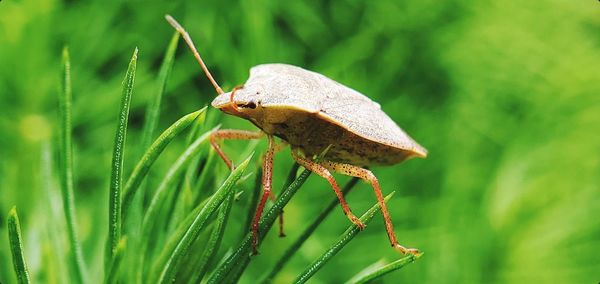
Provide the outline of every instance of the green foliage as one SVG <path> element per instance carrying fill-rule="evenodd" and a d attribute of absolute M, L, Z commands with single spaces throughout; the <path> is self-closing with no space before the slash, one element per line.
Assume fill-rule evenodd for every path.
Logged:
<path fill-rule="evenodd" d="M 408 161 L 400 165 L 373 168 L 385 193 L 397 192 L 388 204 L 400 243 L 426 252 L 419 260 L 376 279 L 388 283 L 530 283 L 597 283 L 600 222 L 594 213 L 600 211 L 600 136 L 596 134 L 600 122 L 599 83 L 596 66 L 600 66 L 599 15 L 598 1 L 401 1 L 389 0 L 367 1 L 169 1 L 142 5 L 135 1 L 0 1 L 0 213 L 17 206 L 21 223 L 24 254 L 32 283 L 120 282 L 143 283 L 150 274 L 162 274 L 152 266 L 174 255 L 163 251 L 177 230 L 188 228 L 231 174 L 206 143 L 199 143 L 185 160 L 177 160 L 213 127 L 254 129 L 250 123 L 212 111 L 197 112 L 212 100 L 214 91 L 189 52 L 179 43 L 163 17 L 167 13 L 176 17 L 187 28 L 216 79 L 227 90 L 244 82 L 252 65 L 271 62 L 291 63 L 322 73 L 371 97 L 408 133 L 430 151 L 428 159 Z M 232 190 L 239 199 L 226 195 L 205 222 L 184 253 L 176 254 L 182 264 L 165 274 L 190 282 L 213 279 L 225 267 L 244 268 L 227 270 L 229 279 L 251 284 L 268 276 L 275 283 L 290 283 L 330 247 L 350 224 L 337 204 L 326 218 L 319 216 L 334 196 L 324 180 L 306 176 L 291 201 L 270 203 L 265 214 L 260 255 L 249 258 L 247 219 L 254 212 L 255 180 L 264 143 L 229 142 L 223 148 L 237 164 L 256 150 L 256 155 Z M 382 221 L 376 218 L 309 281 L 316 283 L 343 283 L 377 260 L 384 259 L 374 270 L 403 263 L 403 258 L 389 247 Z M 108 275 L 104 275 L 104 255 L 107 242 L 111 162 L 125 67 L 135 46 L 140 47 L 122 162 L 121 231 Z M 16 283 L 6 217 L 3 213 L 0 217 L 0 283 Z M 365 212 L 376 200 L 368 184 L 359 183 L 346 197 L 354 212 Z M 276 156 L 273 188 L 287 188 L 286 175 L 293 164 L 287 149 Z M 276 232 L 265 233 L 276 221 L 283 204 L 287 238 L 278 238 Z M 150 233 L 141 233 L 142 218 L 153 202 Z M 203 276 L 183 267 L 189 263 L 205 272 Z M 70 52 L 61 59 L 61 49 L 67 44 Z M 296 245 L 284 266 L 279 262 Z M 291 197 L 283 192 L 276 192 L 278 199 Z M 320 225 L 307 235 L 315 219 Z M 134 256 L 145 253 L 143 261 Z"/>

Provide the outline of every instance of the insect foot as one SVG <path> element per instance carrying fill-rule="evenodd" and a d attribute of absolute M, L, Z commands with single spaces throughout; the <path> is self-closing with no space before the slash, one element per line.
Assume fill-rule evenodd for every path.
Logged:
<path fill-rule="evenodd" d="M 399 252 L 405 255 L 407 254 L 411 254 L 416 257 L 420 257 L 423 253 L 418 249 L 414 248 L 406 248 L 399 244 L 393 244 L 392 246 Z"/>
<path fill-rule="evenodd" d="M 365 224 L 360 221 L 361 220 L 356 217 L 357 216 L 351 215 L 350 214 L 349 218 L 353 224 L 354 223 L 362 232 L 366 226 Z"/>

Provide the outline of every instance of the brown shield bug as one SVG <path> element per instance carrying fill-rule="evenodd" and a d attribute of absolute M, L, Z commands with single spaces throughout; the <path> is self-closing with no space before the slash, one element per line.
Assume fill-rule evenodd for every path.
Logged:
<path fill-rule="evenodd" d="M 320 74 L 287 64 L 263 64 L 251 68 L 249 78 L 242 87 L 236 87 L 230 92 L 223 92 L 211 75 L 196 49 L 189 35 L 175 19 L 167 14 L 166 19 L 183 37 L 219 95 L 211 102 L 213 106 L 228 114 L 237 116 L 250 121 L 261 130 L 256 132 L 237 130 L 216 130 L 211 136 L 211 144 L 230 169 L 234 168 L 232 162 L 221 150 L 216 142 L 223 139 L 258 139 L 266 135 L 268 139 L 268 149 L 264 156 L 262 181 L 263 191 L 252 225 L 254 251 L 258 245 L 258 223 L 267 200 L 271 194 L 273 156 L 277 147 L 272 136 L 277 136 L 290 145 L 296 162 L 327 180 L 335 192 L 347 217 L 361 229 L 365 226 L 351 211 L 331 173 L 334 172 L 360 178 L 371 184 L 381 208 L 388 236 L 392 246 L 401 253 L 419 254 L 419 250 L 402 247 L 397 241 L 389 214 L 377 179 L 372 172 L 362 167 L 373 165 L 393 165 L 412 157 L 426 157 L 427 151 L 406 134 L 392 119 L 381 110 L 380 105 L 358 92 Z M 322 162 L 316 163 L 308 158 L 320 153 L 331 144 Z"/>

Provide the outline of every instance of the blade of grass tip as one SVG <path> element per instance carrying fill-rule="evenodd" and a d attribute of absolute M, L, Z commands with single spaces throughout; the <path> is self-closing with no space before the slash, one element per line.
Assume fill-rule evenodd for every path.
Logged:
<path fill-rule="evenodd" d="M 186 129 L 198 118 L 206 111 L 206 106 L 200 110 L 186 115 L 178 120 L 166 129 L 152 144 L 147 150 L 135 167 L 125 185 L 123 189 L 124 195 L 122 207 L 123 216 L 126 217 L 132 201 L 138 190 L 140 185 L 147 174 L 150 168 L 170 142 L 185 129 Z"/>
<path fill-rule="evenodd" d="M 204 208 L 197 216 L 183 236 L 179 240 L 175 248 L 170 255 L 167 261 L 164 265 L 160 265 L 157 267 L 163 267 L 157 282 L 162 283 L 172 283 L 175 273 L 178 271 L 181 264 L 181 260 L 186 254 L 193 241 L 197 238 L 201 230 L 206 224 L 209 218 L 218 208 L 226 197 L 231 193 L 233 193 L 234 186 L 241 176 L 249 163 L 252 156 L 252 154 L 234 170 L 229 177 L 215 193 Z"/>
<path fill-rule="evenodd" d="M 252 240 L 252 235 L 249 231 L 238 247 L 231 255 L 216 268 L 207 283 L 224 283 L 227 278 L 235 283 L 250 261 L 250 252 Z M 274 204 L 263 217 L 259 220 L 259 246 L 266 235 L 279 215 L 280 215 L 284 206 L 289 202 L 292 197 L 304 183 L 311 174 L 310 170 L 305 169 L 286 189 L 281 192 Z M 317 162 L 326 154 L 330 146 L 314 160 Z M 231 273 L 235 270 L 235 273 Z"/>
<path fill-rule="evenodd" d="M 67 47 L 64 47 L 62 55 L 62 70 L 61 91 L 59 96 L 60 136 L 60 147 L 59 152 L 60 156 L 59 169 L 63 206 L 67 225 L 68 237 L 72 253 L 71 260 L 72 269 L 76 277 L 76 281 L 80 283 L 84 283 L 84 266 L 83 257 L 75 226 L 76 226 L 73 173 L 72 142 L 72 123 L 71 119 L 72 115 L 72 95 L 69 52 Z"/>
<path fill-rule="evenodd" d="M 326 251 L 310 265 L 306 268 L 304 272 L 299 275 L 293 283 L 305 283 L 309 279 L 319 270 L 357 235 L 360 231 L 359 227 L 352 223 L 335 243 Z M 375 214 L 380 208 L 379 202 L 377 203 L 359 218 L 361 222 L 366 225 L 372 220 Z M 384 201 L 386 202 L 394 195 L 394 191 L 384 198 Z"/>
<path fill-rule="evenodd" d="M 312 234 L 328 215 L 332 212 L 334 208 L 338 206 L 339 202 L 338 198 L 333 198 L 327 206 L 318 216 L 302 233 L 289 247 L 283 254 L 276 263 L 270 272 L 261 283 L 270 283 L 299 249 L 302 245 Z M 342 194 L 345 196 L 358 182 L 360 178 L 352 178 L 344 187 L 342 190 Z"/>
<path fill-rule="evenodd" d="M 114 257 L 109 270 L 105 278 L 105 283 L 119 283 L 119 276 L 122 262 L 124 254 L 126 250 L 127 244 L 127 237 L 122 237 L 119 241 L 115 251 Z"/>
<path fill-rule="evenodd" d="M 108 270 L 121 236 L 121 224 L 122 180 L 124 155 L 124 151 L 130 106 L 131 96 L 132 96 L 136 70 L 138 49 L 135 48 L 128 67 L 123 84 L 123 88 L 119 116 L 113 149 L 111 172 L 109 194 L 109 225 L 107 243 L 107 253 L 105 259 L 105 273 Z"/>
<path fill-rule="evenodd" d="M 19 283 L 30 283 L 30 279 L 28 269 L 24 258 L 23 249 L 22 238 L 19 220 L 15 206 L 9 211 L 8 218 L 8 234 L 10 246 L 13 262 L 15 272 Z"/>
<path fill-rule="evenodd" d="M 218 213 L 214 227 L 210 235 L 208 240 L 204 246 L 204 251 L 201 253 L 195 254 L 189 266 L 190 270 L 186 271 L 187 277 L 187 283 L 200 283 L 205 274 L 208 267 L 214 260 L 217 253 L 220 247 L 227 223 L 233 202 L 234 198 L 233 191 L 227 197 L 227 198 L 221 206 Z M 195 241 L 198 243 L 199 239 Z"/>
<path fill-rule="evenodd" d="M 156 130 L 160 114 L 161 103 L 165 92 L 168 79 L 172 70 L 175 52 L 178 45 L 179 33 L 175 32 L 173 35 L 163 58 L 158 77 L 158 90 L 157 92 L 148 105 L 146 110 L 143 130 L 142 135 L 142 149 L 146 149 L 152 141 L 154 133 Z"/>
<path fill-rule="evenodd" d="M 362 273 L 358 274 L 346 283 L 350 283 L 359 284 L 368 283 L 387 274 L 400 269 L 409 264 L 415 261 L 418 257 L 414 255 L 410 254 L 403 258 L 397 260 L 382 267 L 372 270 L 366 271 L 366 273 Z"/>
<path fill-rule="evenodd" d="M 148 245 L 154 238 L 153 232 L 154 224 L 159 223 L 158 218 L 158 214 L 162 206 L 162 202 L 165 198 L 167 193 L 167 189 L 171 187 L 177 179 L 175 178 L 180 175 L 182 171 L 194 156 L 195 157 L 202 148 L 208 141 L 210 135 L 216 128 L 215 129 L 208 131 L 196 139 L 179 157 L 170 168 L 165 176 L 162 180 L 154 194 L 148 207 L 144 215 L 141 228 L 142 243 L 139 254 L 139 269 L 143 269 Z"/>

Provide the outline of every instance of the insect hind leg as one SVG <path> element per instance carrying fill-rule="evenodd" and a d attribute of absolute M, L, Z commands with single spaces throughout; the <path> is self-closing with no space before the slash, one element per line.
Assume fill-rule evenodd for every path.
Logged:
<path fill-rule="evenodd" d="M 339 200 L 342 207 L 349 220 L 361 229 L 361 230 L 365 228 L 365 225 L 361 222 L 359 218 L 354 215 L 351 211 L 338 185 L 334 178 L 331 174 L 329 170 L 322 165 L 314 162 L 307 158 L 303 157 L 298 154 L 297 149 L 293 149 L 292 154 L 294 159 L 301 165 L 307 169 L 326 179 L 330 184 Z"/>
<path fill-rule="evenodd" d="M 373 173 L 369 170 L 353 165 L 328 161 L 322 162 L 323 167 L 327 168 L 328 170 L 346 175 L 360 178 L 369 183 L 370 183 L 373 188 L 378 201 L 381 207 L 381 211 L 385 222 L 386 230 L 387 234 L 392 246 L 398 251 L 403 254 L 409 253 L 415 255 L 419 255 L 420 253 L 419 249 L 410 248 L 406 248 L 398 243 L 393 227 L 391 219 L 380 188 L 378 180 Z"/>

